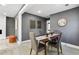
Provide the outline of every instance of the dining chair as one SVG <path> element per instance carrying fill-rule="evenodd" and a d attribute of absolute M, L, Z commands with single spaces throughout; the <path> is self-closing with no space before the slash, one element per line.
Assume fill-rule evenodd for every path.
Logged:
<path fill-rule="evenodd" d="M 37 53 L 43 50 L 45 51 L 45 45 L 41 43 L 40 43 L 36 40 L 35 33 L 34 32 L 30 32 L 29 35 L 29 37 L 31 41 L 31 47 L 30 53 L 31 55 L 33 49 L 36 53 L 37 56 L 39 54 Z"/>
<path fill-rule="evenodd" d="M 57 48 L 57 52 L 59 56 L 59 48 L 61 50 L 61 53 L 62 53 L 62 46 L 61 46 L 61 35 L 63 34 L 61 32 L 57 34 L 60 34 L 50 37 L 51 40 L 49 40 L 49 42 L 48 42 L 48 46 L 54 47 Z M 57 32 L 56 32 L 57 33 Z"/>

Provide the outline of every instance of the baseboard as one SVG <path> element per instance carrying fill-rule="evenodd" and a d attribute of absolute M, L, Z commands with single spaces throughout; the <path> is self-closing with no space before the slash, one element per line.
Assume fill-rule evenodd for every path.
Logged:
<path fill-rule="evenodd" d="M 25 43 L 30 42 L 30 40 L 26 40 L 24 41 L 17 41 L 18 46 L 19 45 Z"/>
<path fill-rule="evenodd" d="M 26 40 L 24 41 L 20 42 L 23 43 L 24 43 L 32 41 L 30 40 Z"/>
<path fill-rule="evenodd" d="M 63 45 L 67 45 L 66 46 L 74 48 L 79 49 L 79 46 L 78 46 L 71 44 L 62 42 L 61 44 Z"/>

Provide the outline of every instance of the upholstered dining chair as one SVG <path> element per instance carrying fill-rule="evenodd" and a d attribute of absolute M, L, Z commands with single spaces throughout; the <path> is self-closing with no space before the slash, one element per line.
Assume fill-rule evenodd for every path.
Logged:
<path fill-rule="evenodd" d="M 34 32 L 30 32 L 29 35 L 29 37 L 31 41 L 31 47 L 30 53 L 31 55 L 33 49 L 36 53 L 37 56 L 39 54 L 37 53 L 43 50 L 45 51 L 45 45 L 41 43 L 38 43 L 38 42 L 35 37 L 35 33 Z"/>
<path fill-rule="evenodd" d="M 61 38 L 62 32 L 55 32 L 55 34 L 59 34 L 58 35 L 50 37 L 51 40 L 49 40 L 48 45 L 49 47 L 49 44 L 52 48 L 53 47 L 57 48 L 57 52 L 59 56 L 59 50 L 60 48 L 62 54 L 62 49 L 61 42 Z"/>

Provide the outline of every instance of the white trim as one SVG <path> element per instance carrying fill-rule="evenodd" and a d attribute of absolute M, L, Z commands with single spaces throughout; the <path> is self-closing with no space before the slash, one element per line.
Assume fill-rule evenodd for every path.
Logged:
<path fill-rule="evenodd" d="M 24 41 L 20 42 L 22 43 L 26 43 L 32 41 L 30 40 L 26 40 Z"/>
<path fill-rule="evenodd" d="M 29 4 L 25 4 L 23 8 L 21 9 L 19 13 L 23 14 L 25 11 L 28 5 Z"/>
<path fill-rule="evenodd" d="M 20 11 L 16 16 L 15 20 L 16 18 L 18 21 L 17 20 L 18 24 L 18 30 L 17 34 L 18 40 L 18 44 L 21 44 L 22 40 L 22 15 L 24 11 L 28 5 L 27 3 Z M 16 25 L 15 27 L 17 27 Z"/>
<path fill-rule="evenodd" d="M 62 42 L 61 44 L 63 45 L 67 45 L 66 46 L 74 48 L 79 49 L 79 46 L 78 46 L 71 44 Z"/>
<path fill-rule="evenodd" d="M 17 41 L 17 44 L 20 45 L 24 43 L 27 43 L 31 41 L 32 40 L 27 40 L 23 41 L 19 42 L 21 41 Z"/>

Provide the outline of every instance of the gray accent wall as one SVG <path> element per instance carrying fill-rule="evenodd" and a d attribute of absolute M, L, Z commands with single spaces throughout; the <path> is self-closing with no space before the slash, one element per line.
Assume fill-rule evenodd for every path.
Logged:
<path fill-rule="evenodd" d="M 63 33 L 62 38 L 62 40 L 63 42 L 72 44 L 77 45 L 79 46 L 79 7 L 69 10 L 61 12 L 56 14 L 52 14 L 50 17 L 50 26 L 51 24 L 50 28 L 51 26 L 51 31 L 55 30 L 59 30 Z M 57 22 L 58 22 L 59 18 L 60 20 L 62 16 L 63 17 L 67 19 L 67 25 L 63 27 L 60 27 Z"/>
<path fill-rule="evenodd" d="M 11 17 L 6 17 L 6 36 L 10 35 L 14 35 L 15 33 L 15 19 Z"/>
<path fill-rule="evenodd" d="M 36 33 L 36 35 L 40 35 L 46 33 L 46 19 L 45 18 L 34 15 L 28 13 L 24 13 L 22 16 L 22 41 L 29 40 L 29 32 L 32 31 Z M 30 29 L 30 20 L 34 20 L 37 21 L 37 20 L 41 21 L 41 27 L 42 25 L 41 29 L 36 28 L 34 29 Z"/>

